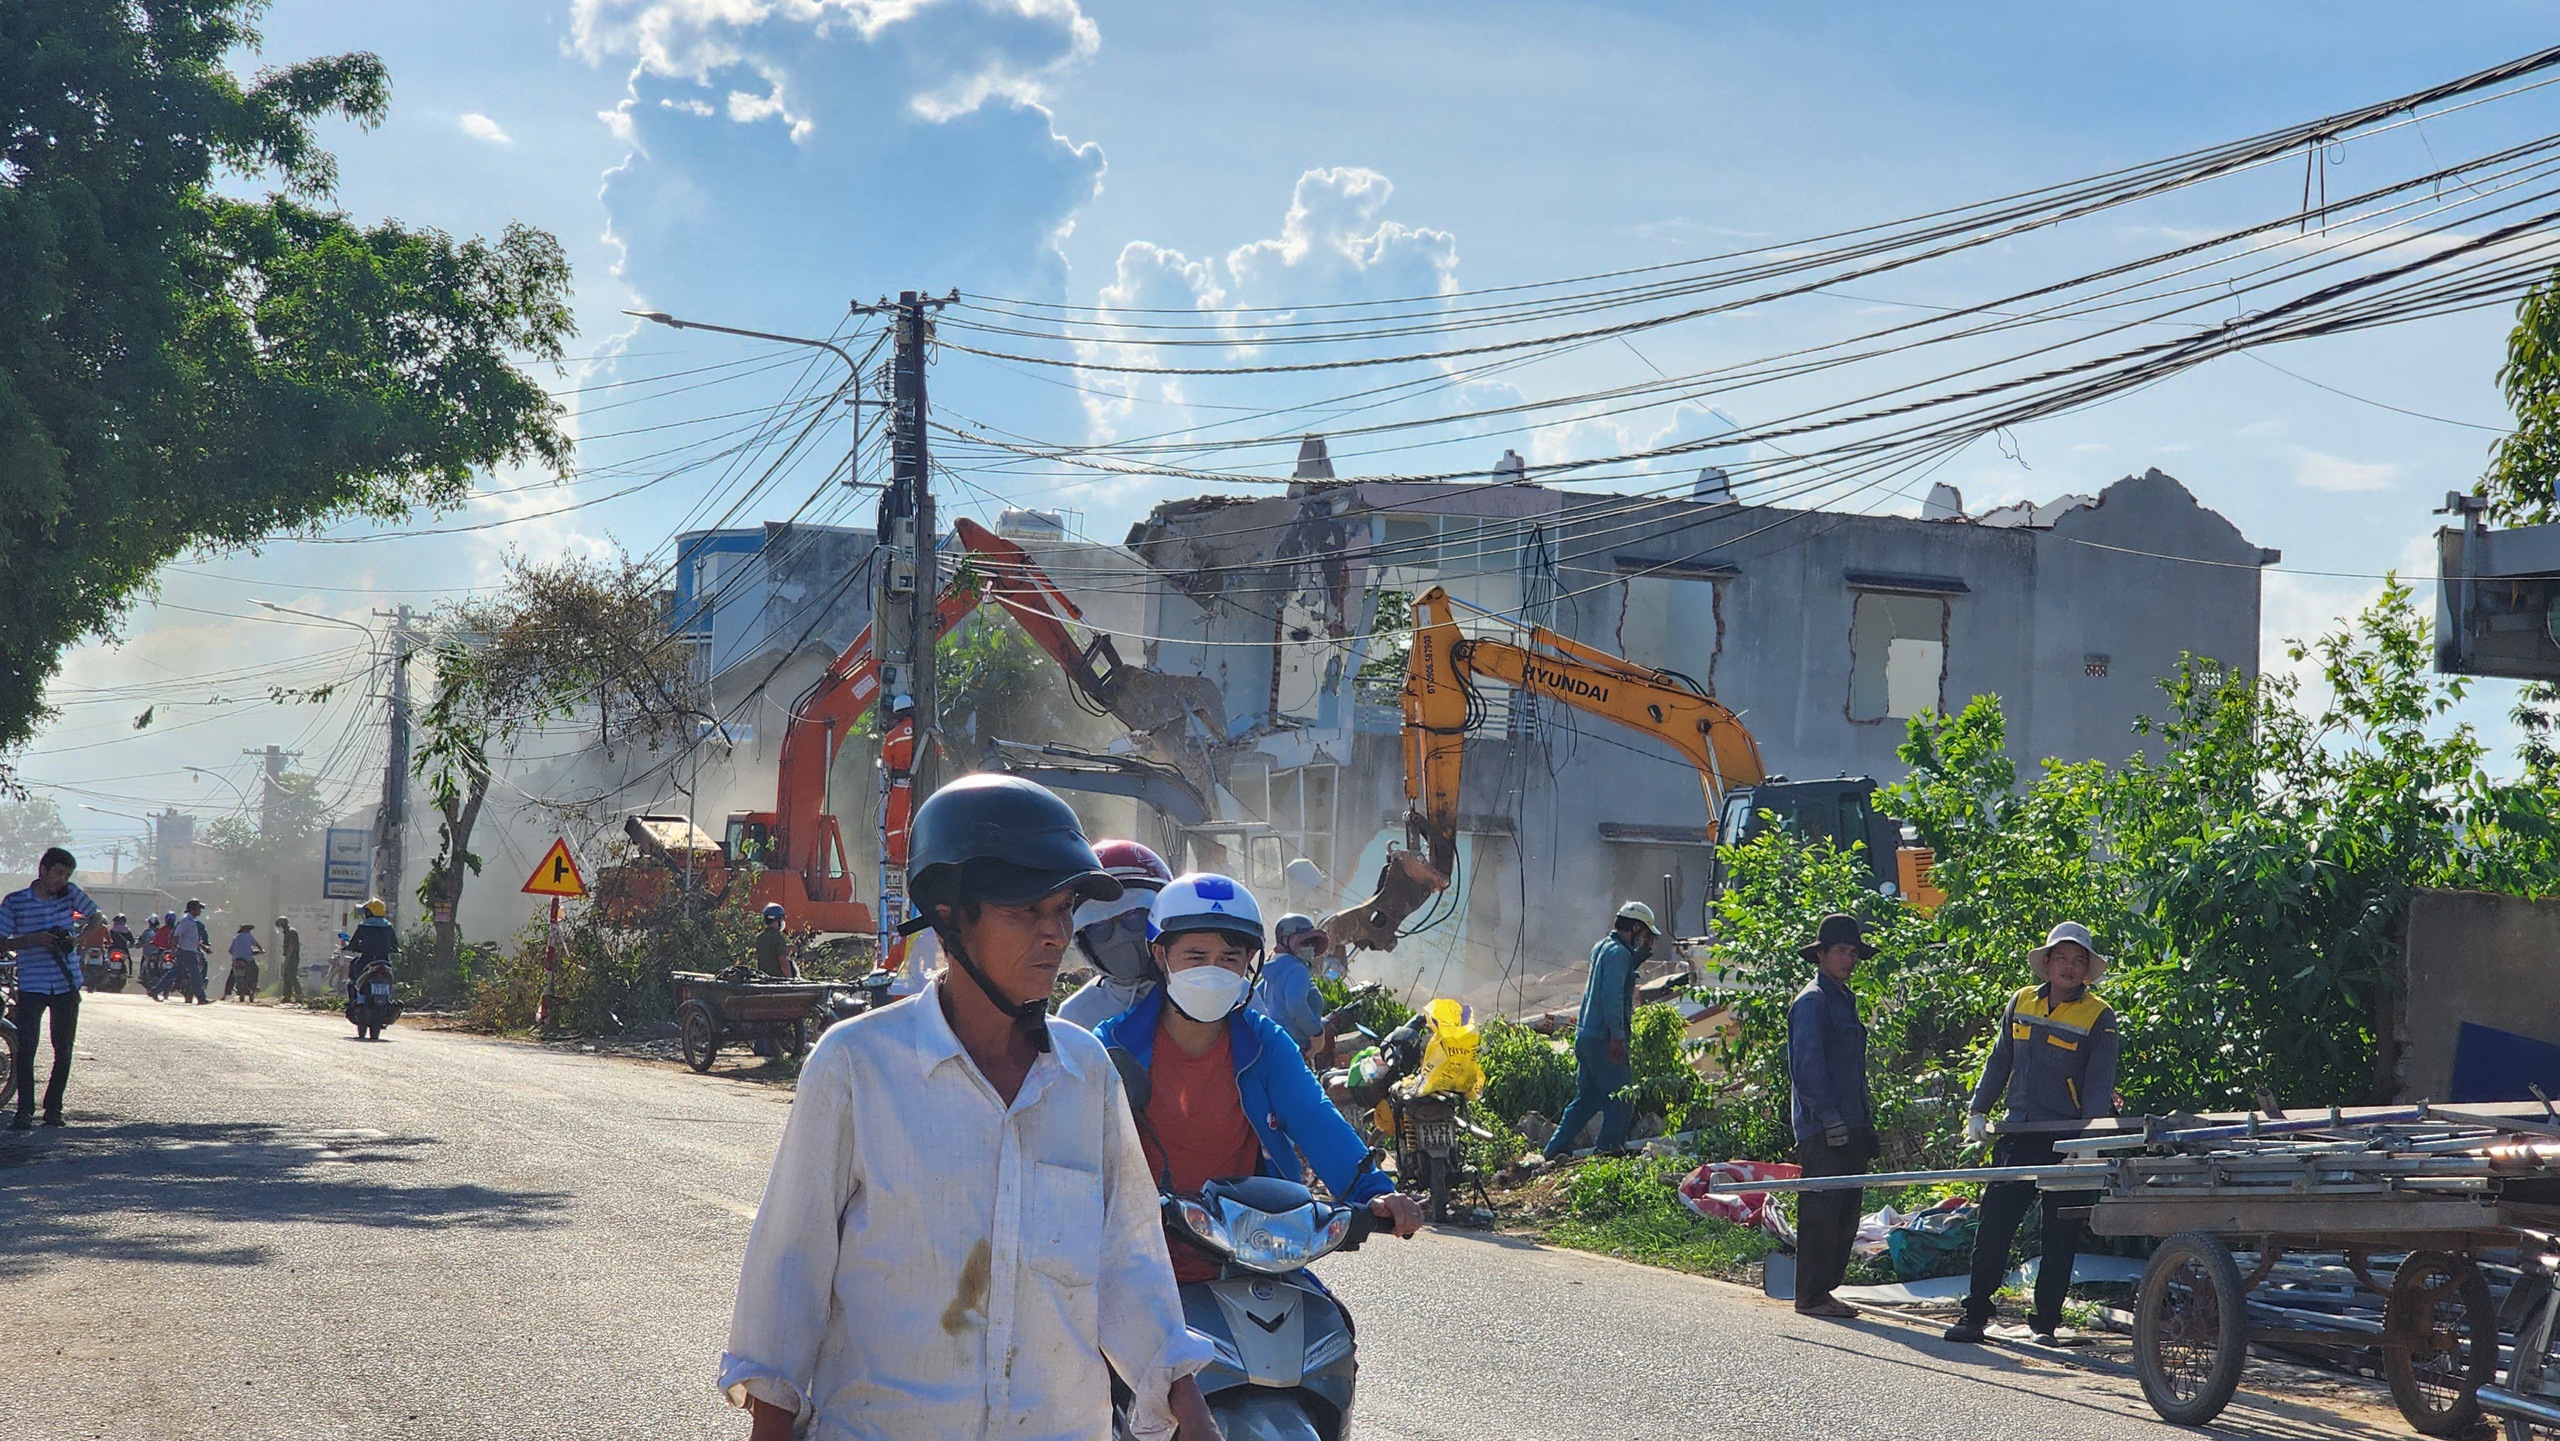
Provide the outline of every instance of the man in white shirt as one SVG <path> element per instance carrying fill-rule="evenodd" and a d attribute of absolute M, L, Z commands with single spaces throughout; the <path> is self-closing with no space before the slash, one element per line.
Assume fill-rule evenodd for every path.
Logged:
<path fill-rule="evenodd" d="M 752 1441 L 902 1441 L 909 1437 L 1108 1441 L 1113 1371 L 1128 1384 L 1135 1435 L 1214 1441 L 1218 1434 L 1193 1375 L 1212 1359 L 1207 1341 L 1186 1329 L 1158 1221 L 1157 1199 L 1115 1067 L 1088 1032 L 1047 1024 L 1046 1009 L 1078 902 L 1118 894 L 1063 801 L 1021 778 L 978 774 L 941 789 L 914 816 L 912 889 L 950 965 L 917 995 L 831 1029 L 806 1062 L 749 1243 L 719 1383 L 753 1418 Z"/>
<path fill-rule="evenodd" d="M 185 904 L 185 913 L 172 926 L 173 957 L 157 988 L 150 992 L 156 1002 L 170 989 L 178 990 L 182 999 L 209 1005 L 206 995 L 206 956 L 210 943 L 203 919 L 204 903 L 192 898 Z"/>

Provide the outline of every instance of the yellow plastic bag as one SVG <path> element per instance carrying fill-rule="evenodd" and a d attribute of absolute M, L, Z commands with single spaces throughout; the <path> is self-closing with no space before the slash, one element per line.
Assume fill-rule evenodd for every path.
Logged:
<path fill-rule="evenodd" d="M 1427 1009 L 1431 1022 L 1431 1037 L 1425 1049 L 1414 1090 L 1416 1094 L 1453 1093 L 1473 1100 L 1487 1084 L 1478 1059 L 1481 1037 L 1466 1007 L 1452 998 L 1433 999 Z"/>

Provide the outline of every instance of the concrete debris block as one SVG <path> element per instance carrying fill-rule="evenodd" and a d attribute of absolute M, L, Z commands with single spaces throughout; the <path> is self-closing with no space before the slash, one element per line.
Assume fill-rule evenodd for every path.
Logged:
<path fill-rule="evenodd" d="M 1922 508 L 1922 519 L 1929 521 L 1957 521 L 1965 518 L 1961 490 L 1950 484 L 1939 482 L 1933 484 Z"/>
<path fill-rule="evenodd" d="M 1292 476 L 1296 480 L 1334 480 L 1336 475 L 1330 459 L 1327 442 L 1322 435 L 1310 434 L 1303 438 Z"/>
<path fill-rule="evenodd" d="M 1526 483 L 1525 460 L 1514 450 L 1506 448 L 1493 470 L 1492 478 L 1495 483 Z"/>
<path fill-rule="evenodd" d="M 1728 472 L 1722 466 L 1710 464 L 1702 467 L 1693 483 L 1691 499 L 1694 503 L 1707 504 L 1731 503 L 1736 499 Z"/>
<path fill-rule="evenodd" d="M 1659 1114 L 1640 1114 L 1629 1131 L 1629 1142 L 1642 1141 L 1661 1136 L 1663 1132 L 1664 1118 Z"/>
<path fill-rule="evenodd" d="M 1556 1123 L 1537 1111 L 1523 1112 L 1516 1127 L 1527 1143 L 1534 1148 L 1542 1148 L 1553 1135 L 1556 1129 Z"/>

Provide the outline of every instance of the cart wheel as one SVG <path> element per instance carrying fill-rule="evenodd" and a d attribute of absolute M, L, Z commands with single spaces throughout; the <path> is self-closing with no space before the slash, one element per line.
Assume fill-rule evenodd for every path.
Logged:
<path fill-rule="evenodd" d="M 2234 1395 L 2246 1357 L 2246 1309 L 2241 1278 L 2228 1247 L 2211 1235 L 2189 1231 L 2163 1241 L 2148 1264 L 2138 1293 L 2135 1321 L 2135 1350 L 2140 1384 L 2148 1402 L 2162 1419 L 2178 1425 L 2201 1426 L 2216 1416 Z"/>
<path fill-rule="evenodd" d="M 809 1045 L 809 1024 L 805 1021 L 793 1021 L 784 1024 L 779 1030 L 777 1037 L 781 1053 L 791 1059 L 797 1060 L 805 1056 Z"/>
<path fill-rule="evenodd" d="M 2396 1405 L 2410 1425 L 2423 1435 L 2450 1436 L 2466 1432 L 2481 1417 L 2477 1388 L 2495 1380 L 2500 1347 L 2496 1311 L 2488 1284 L 2468 1257 L 2423 1250 L 2409 1255 L 2398 1268 L 2385 1307 L 2384 1372 Z"/>
<path fill-rule="evenodd" d="M 682 1009 L 680 1017 L 681 1053 L 687 1064 L 698 1073 L 707 1073 L 713 1065 L 718 1049 L 719 1025 L 706 1006 L 698 1002 L 689 1002 Z"/>

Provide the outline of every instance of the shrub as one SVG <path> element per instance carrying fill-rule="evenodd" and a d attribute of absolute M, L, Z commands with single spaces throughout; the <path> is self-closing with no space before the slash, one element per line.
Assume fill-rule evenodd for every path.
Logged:
<path fill-rule="evenodd" d="M 1560 1117 L 1576 1093 L 1575 1062 L 1545 1035 L 1497 1017 L 1484 1023 L 1478 1055 L 1487 1083 L 1481 1099 L 1483 1107 L 1508 1125 L 1516 1126 L 1523 1114 L 1535 1110 L 1552 1121 Z"/>

